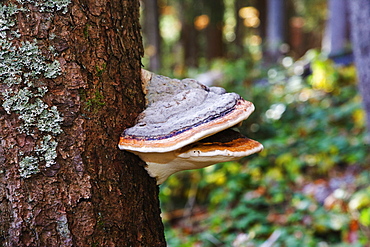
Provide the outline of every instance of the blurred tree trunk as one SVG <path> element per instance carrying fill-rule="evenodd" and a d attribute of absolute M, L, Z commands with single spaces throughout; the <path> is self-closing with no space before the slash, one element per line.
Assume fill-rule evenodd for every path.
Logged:
<path fill-rule="evenodd" d="M 334 55 L 338 55 L 344 52 L 345 47 L 347 42 L 347 24 L 348 20 L 347 15 L 347 0 L 328 0 L 328 13 L 329 15 L 326 23 L 326 27 L 324 35 L 323 43 L 322 48 L 323 46 L 323 51 L 331 56 Z"/>
<path fill-rule="evenodd" d="M 209 24 L 206 28 L 206 56 L 208 60 L 211 60 L 217 58 L 223 57 L 224 53 L 223 30 L 223 25 L 224 9 L 225 11 L 223 0 L 215 0 L 209 1 L 205 0 L 204 2 L 207 15 L 209 16 Z"/>
<path fill-rule="evenodd" d="M 125 128 L 133 125 L 136 117 L 144 106 L 144 96 L 141 89 L 140 60 L 143 53 L 139 21 L 139 1 L 116 0 L 106 1 L 50 1 L 47 5 L 40 1 L 35 5 L 33 1 L 10 1 L 1 2 L 0 9 L 0 45 L 0 223 L 0 246 L 165 246 L 163 226 L 160 217 L 158 190 L 155 179 L 149 177 L 143 167 L 144 163 L 137 156 L 118 150 L 117 145 L 120 134 Z M 22 10 L 14 6 L 23 2 Z"/>
<path fill-rule="evenodd" d="M 267 58 L 272 62 L 276 62 L 278 58 L 281 56 L 280 47 L 284 40 L 285 6 L 284 0 L 267 0 L 267 21 L 266 44 L 266 50 Z"/>
<path fill-rule="evenodd" d="M 235 58 L 250 57 L 249 49 L 245 49 L 245 40 L 250 32 L 259 36 L 264 41 L 266 34 L 266 0 L 253 1 L 247 0 L 249 1 L 243 0 L 235 0 L 234 7 L 236 21 L 235 30 L 235 39 L 233 42 L 234 47 L 233 48 L 232 57 Z M 240 9 L 244 8 L 249 6 L 253 6 L 258 10 L 259 16 L 259 20 L 260 22 L 258 26 L 255 30 L 247 27 L 244 24 L 244 19 L 239 14 Z"/>
<path fill-rule="evenodd" d="M 235 27 L 235 38 L 233 42 L 234 46 L 235 46 L 235 50 L 233 53 L 233 57 L 235 58 L 239 58 L 243 57 L 244 47 L 244 43 L 243 45 L 244 40 L 246 27 L 243 24 L 243 18 L 240 17 L 239 13 L 240 9 L 246 5 L 245 0 L 235 0 L 234 6 L 235 18 L 236 22 Z"/>
<path fill-rule="evenodd" d="M 259 12 L 260 24 L 258 27 L 258 32 L 260 37 L 264 40 L 266 36 L 267 26 L 267 0 L 259 0 L 255 2 L 255 6 Z"/>
<path fill-rule="evenodd" d="M 201 6 L 201 1 L 188 0 L 184 0 L 179 2 L 181 11 L 180 12 L 180 16 L 182 25 L 180 41 L 182 45 L 184 53 L 184 64 L 188 67 L 198 67 L 199 49 L 199 45 L 198 40 L 199 34 L 198 30 L 195 29 L 194 24 L 194 18 L 200 14 Z"/>
<path fill-rule="evenodd" d="M 157 0 L 144 0 L 143 2 L 144 6 L 143 13 L 144 22 L 144 26 L 143 30 L 146 38 L 145 47 L 145 52 L 148 57 L 149 55 L 149 70 L 156 72 L 161 68 L 161 59 L 160 52 L 161 40 L 159 28 L 159 16 L 158 5 Z"/>
<path fill-rule="evenodd" d="M 368 131 L 370 131 L 370 27 L 369 23 L 370 17 L 370 4 L 368 0 L 349 0 L 350 10 L 350 14 L 352 35 L 352 45 L 354 54 L 355 62 L 357 68 L 359 89 L 363 99 L 363 103 L 367 116 L 367 123 Z"/>

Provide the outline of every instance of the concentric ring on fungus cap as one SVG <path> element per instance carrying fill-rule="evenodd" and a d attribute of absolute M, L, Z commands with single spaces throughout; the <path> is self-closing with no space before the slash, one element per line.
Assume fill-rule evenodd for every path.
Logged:
<path fill-rule="evenodd" d="M 233 107 L 225 110 L 216 116 L 209 116 L 198 122 L 195 122 L 191 125 L 181 129 L 175 130 L 164 135 L 150 136 L 128 135 L 124 132 L 120 139 L 119 148 L 127 150 L 145 152 L 165 152 L 172 151 L 211 135 L 234 126 L 247 119 L 254 109 L 254 107 L 252 103 L 241 98 L 236 101 Z M 169 119 L 168 123 L 170 123 Z"/>

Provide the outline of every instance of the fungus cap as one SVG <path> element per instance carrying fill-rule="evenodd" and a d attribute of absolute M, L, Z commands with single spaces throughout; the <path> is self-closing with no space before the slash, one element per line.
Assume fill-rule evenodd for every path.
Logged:
<path fill-rule="evenodd" d="M 176 151 L 178 157 L 184 158 L 198 162 L 206 162 L 211 161 L 217 163 L 229 161 L 242 158 L 241 157 L 249 156 L 254 153 L 261 151 L 264 147 L 258 142 L 248 138 L 237 132 L 231 129 L 227 129 L 209 137 L 188 145 Z"/>
<path fill-rule="evenodd" d="M 172 174 L 179 171 L 202 168 L 217 163 L 239 159 L 262 150 L 263 146 L 258 142 L 245 137 L 239 133 L 228 128 L 239 125 L 254 111 L 254 105 L 250 102 L 245 100 L 235 93 L 227 93 L 223 88 L 215 87 L 207 87 L 192 79 L 177 80 L 162 76 L 143 70 L 142 74 L 143 90 L 146 95 L 146 108 L 139 116 L 136 123 L 133 127 L 126 129 L 120 137 L 119 148 L 136 154 L 147 164 L 146 168 L 149 174 L 157 179 L 157 184 L 161 184 Z"/>
<path fill-rule="evenodd" d="M 188 145 L 180 149 L 164 153 L 155 153 L 133 152 L 148 164 L 146 168 L 149 174 L 157 179 L 157 184 L 161 184 L 172 174 L 183 170 L 187 170 L 203 168 L 213 164 L 235 160 L 263 150 L 263 146 L 258 142 L 245 137 L 239 133 L 230 129 L 228 129 L 209 137 Z"/>
<path fill-rule="evenodd" d="M 234 93 L 227 93 L 222 89 L 214 87 L 209 88 L 191 79 L 186 79 L 182 81 L 161 76 L 153 75 L 149 76 L 148 71 L 143 74 L 144 93 L 146 92 L 147 107 L 139 116 L 136 125 L 125 130 L 122 135 L 119 142 L 119 148 L 125 150 L 143 152 L 169 152 L 183 147 L 189 144 L 238 124 L 249 117 L 254 110 L 254 105 L 250 102 L 243 99 L 238 95 Z"/>

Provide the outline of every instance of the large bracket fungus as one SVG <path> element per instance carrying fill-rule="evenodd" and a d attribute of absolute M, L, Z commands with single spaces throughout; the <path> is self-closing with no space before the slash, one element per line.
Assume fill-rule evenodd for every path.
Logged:
<path fill-rule="evenodd" d="M 134 153 L 147 163 L 146 169 L 151 176 L 157 178 L 157 184 L 161 184 L 172 174 L 179 171 L 202 168 L 214 164 L 222 162 L 236 160 L 262 150 L 263 146 L 259 142 L 246 138 L 239 133 L 230 129 L 249 117 L 254 110 L 254 105 L 250 102 L 245 100 L 235 93 L 228 93 L 221 87 L 208 87 L 192 79 L 177 80 L 158 75 L 142 69 L 143 89 L 146 95 L 146 109 L 139 115 L 136 125 L 124 131 L 119 142 L 119 148 Z"/>

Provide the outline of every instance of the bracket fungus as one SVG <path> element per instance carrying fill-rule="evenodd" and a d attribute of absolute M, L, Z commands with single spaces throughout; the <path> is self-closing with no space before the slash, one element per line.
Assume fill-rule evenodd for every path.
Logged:
<path fill-rule="evenodd" d="M 254 105 L 235 93 L 228 93 L 221 87 L 208 87 L 192 79 L 177 80 L 142 70 L 142 77 L 143 89 L 146 96 L 146 109 L 139 115 L 136 125 L 125 130 L 119 139 L 119 148 L 136 154 L 147 164 L 146 169 L 150 176 L 157 178 L 157 184 L 161 184 L 172 174 L 179 171 L 202 168 L 214 164 L 222 162 L 236 160 L 262 150 L 263 146 L 258 142 L 247 138 L 230 128 L 238 125 L 254 111 Z"/>

